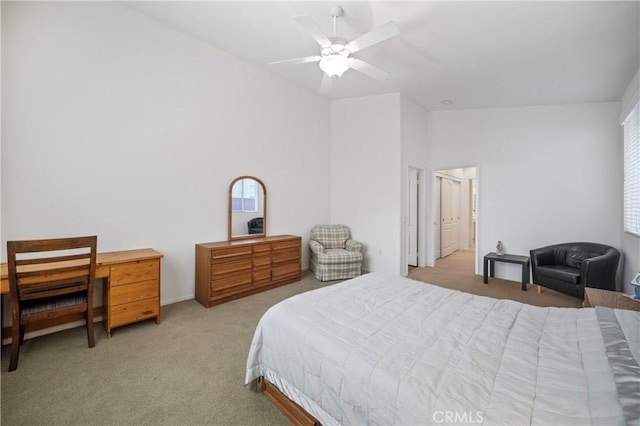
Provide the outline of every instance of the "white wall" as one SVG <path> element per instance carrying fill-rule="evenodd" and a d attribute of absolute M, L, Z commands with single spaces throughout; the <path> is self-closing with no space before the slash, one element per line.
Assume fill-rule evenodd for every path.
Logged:
<path fill-rule="evenodd" d="M 152 247 L 165 254 L 162 264 L 162 304 L 194 297 L 194 244 L 227 239 L 227 198 L 229 182 L 239 175 L 255 175 L 266 183 L 268 198 L 268 234 L 301 234 L 305 248 L 312 224 L 330 221 L 329 174 L 329 103 L 314 93 L 299 89 L 249 64 L 115 3 L 93 2 L 2 2 L 2 248 L 7 240 L 87 234 L 98 234 L 100 251 Z M 303 250 L 303 267 L 308 266 L 308 250 Z"/>
<path fill-rule="evenodd" d="M 401 243 L 400 229 L 401 199 L 399 191 L 401 187 L 400 158 L 400 94 L 391 94 L 338 100 L 331 102 L 331 222 L 335 224 L 341 223 L 350 226 L 353 238 L 363 243 L 365 247 L 365 269 L 370 271 L 400 274 Z"/>
<path fill-rule="evenodd" d="M 97 233 L 100 251 L 153 247 L 165 254 L 162 270 L 162 302 L 168 303 L 193 297 L 194 243 L 226 239 L 228 183 L 238 175 L 256 175 L 267 184 L 269 234 L 300 234 L 306 248 L 310 227 L 317 223 L 346 223 L 365 245 L 367 270 L 406 274 L 406 178 L 409 165 L 424 170 L 424 219 L 429 227 L 433 171 L 468 165 L 479 165 L 478 205 L 481 213 L 478 257 L 493 249 L 500 238 L 510 253 L 526 253 L 531 248 L 559 241 L 592 240 L 623 247 L 640 268 L 638 239 L 621 237 L 621 129 L 616 125 L 617 103 L 475 110 L 426 113 L 407 98 L 392 94 L 328 102 L 311 92 L 298 89 L 262 70 L 118 4 L 90 2 L 2 2 L 2 250 L 8 239 Z M 519 268 L 498 264 L 498 276 L 519 280 Z M 308 250 L 303 250 L 303 268 L 308 265 Z"/>
<path fill-rule="evenodd" d="M 620 189 L 621 181 L 621 130 L 616 122 L 619 104 L 608 103 L 433 112 L 429 114 L 428 141 L 429 147 L 428 160 L 431 170 L 447 169 L 464 165 L 478 166 L 478 228 L 477 255 L 480 260 L 485 253 L 494 250 L 497 241 L 502 240 L 508 253 L 527 254 L 530 249 L 559 242 L 580 241 L 594 241 L 618 247 L 620 243 L 622 198 Z M 518 281 L 521 269 L 516 265 L 497 263 L 496 276 Z"/>
<path fill-rule="evenodd" d="M 401 220 L 400 234 L 401 238 L 400 265 L 400 273 L 404 275 L 408 274 L 407 245 L 407 219 L 409 215 L 408 208 L 408 172 L 411 167 L 419 170 L 419 182 L 418 205 L 419 210 L 418 227 L 418 266 L 426 267 L 426 246 L 427 238 L 426 225 L 428 217 L 426 210 L 426 199 L 431 193 L 430 188 L 426 185 L 427 147 L 426 139 L 428 122 L 426 110 L 422 108 L 406 97 L 402 95 L 400 108 L 401 120 Z"/>

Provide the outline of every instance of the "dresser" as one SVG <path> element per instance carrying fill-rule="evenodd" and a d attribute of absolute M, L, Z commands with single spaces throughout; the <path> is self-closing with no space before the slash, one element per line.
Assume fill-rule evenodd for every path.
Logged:
<path fill-rule="evenodd" d="M 275 236 L 241 240 L 196 244 L 196 260 L 195 299 L 204 306 L 209 307 L 300 280 L 301 274 L 301 237 L 289 235 Z"/>

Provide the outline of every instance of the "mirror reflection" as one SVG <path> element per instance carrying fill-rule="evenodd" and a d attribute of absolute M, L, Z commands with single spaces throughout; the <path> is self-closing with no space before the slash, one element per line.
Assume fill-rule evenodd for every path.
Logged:
<path fill-rule="evenodd" d="M 233 181 L 230 186 L 229 193 L 229 239 L 251 238 L 266 235 L 266 190 L 263 183 L 257 178 L 250 176 L 241 176 Z"/>

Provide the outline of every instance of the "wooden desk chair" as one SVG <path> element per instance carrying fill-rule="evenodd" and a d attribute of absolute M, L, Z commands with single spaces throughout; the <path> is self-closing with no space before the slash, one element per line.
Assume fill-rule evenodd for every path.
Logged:
<path fill-rule="evenodd" d="M 93 292 L 95 275 L 97 236 L 19 241 L 7 241 L 9 285 L 12 302 L 12 338 L 9 371 L 13 371 L 17 368 L 20 346 L 24 337 L 24 329 L 27 324 L 54 319 L 74 313 L 85 313 L 88 342 L 90 348 L 95 346 L 93 319 Z"/>

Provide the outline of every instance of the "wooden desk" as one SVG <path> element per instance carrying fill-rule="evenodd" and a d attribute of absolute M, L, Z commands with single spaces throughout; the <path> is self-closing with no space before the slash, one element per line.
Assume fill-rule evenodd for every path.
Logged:
<path fill-rule="evenodd" d="M 98 253 L 96 257 L 96 268 L 95 277 L 104 279 L 103 320 L 107 336 L 111 338 L 111 330 L 116 327 L 151 318 L 155 318 L 156 323 L 160 324 L 160 260 L 164 255 L 150 248 L 142 249 Z M 5 262 L 0 267 L 0 294 L 9 294 L 8 266 Z"/>
<path fill-rule="evenodd" d="M 606 290 L 587 287 L 585 289 L 585 295 L 583 303 L 583 307 L 593 307 L 600 306 L 618 309 L 625 309 L 629 310 L 640 311 L 640 300 L 633 298 L 622 293 Z"/>

